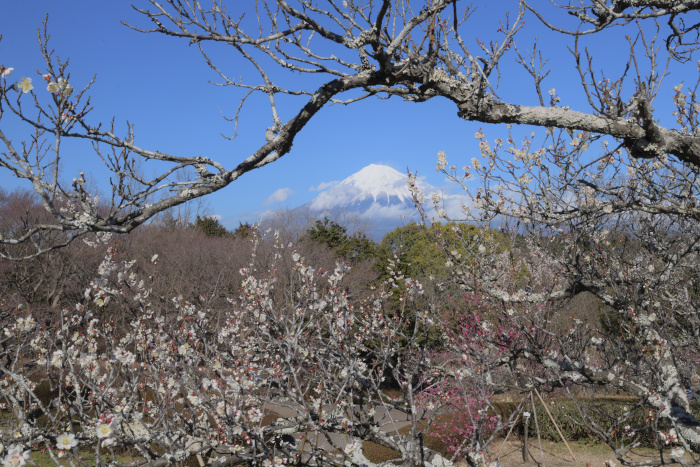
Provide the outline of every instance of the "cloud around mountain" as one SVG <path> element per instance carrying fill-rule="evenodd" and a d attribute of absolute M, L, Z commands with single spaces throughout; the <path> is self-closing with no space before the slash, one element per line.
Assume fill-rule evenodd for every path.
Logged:
<path fill-rule="evenodd" d="M 323 182 L 321 183 L 317 186 L 313 186 L 309 188 L 309 191 L 322 191 L 333 186 L 338 184 L 340 182 L 336 181 L 332 181 L 328 182 Z"/>
<path fill-rule="evenodd" d="M 305 206 L 322 216 L 324 212 L 343 210 L 355 213 L 370 220 L 374 226 L 372 236 L 377 238 L 398 226 L 419 218 L 407 186 L 408 176 L 387 165 L 371 164 L 340 182 L 321 183 L 312 190 L 321 192 Z M 460 202 L 464 202 L 464 198 L 453 195 L 443 195 L 441 190 L 419 179 L 418 184 L 429 201 L 431 193 L 439 193 L 444 200 L 446 211 L 452 216 L 461 217 Z M 425 206 L 428 211 L 432 211 L 432 206 Z"/>

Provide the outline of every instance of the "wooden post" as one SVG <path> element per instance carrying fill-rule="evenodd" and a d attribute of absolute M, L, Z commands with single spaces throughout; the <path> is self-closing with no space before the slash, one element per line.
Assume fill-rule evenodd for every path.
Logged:
<path fill-rule="evenodd" d="M 509 437 L 512 432 L 513 429 L 517 423 L 520 417 L 520 414 L 518 414 L 515 420 L 511 426 L 504 440 L 495 456 L 496 460 L 498 460 L 500 453 L 507 442 Z"/>
<path fill-rule="evenodd" d="M 545 402 L 536 388 L 535 393 L 539 399 L 542 403 L 550 419 L 554 425 L 558 433 L 565 444 L 571 455 L 574 461 L 577 461 L 568 443 L 551 413 L 550 413 Z"/>
<path fill-rule="evenodd" d="M 528 428 L 530 417 L 530 413 L 525 411 L 523 415 L 524 425 L 524 433 L 522 453 L 523 462 L 528 462 L 528 454 L 529 450 L 528 443 Z"/>
<path fill-rule="evenodd" d="M 530 396 L 533 412 L 538 440 L 541 455 L 542 463 L 542 467 L 545 467 L 545 463 L 544 454 L 539 426 L 537 418 L 537 414 L 535 404 L 534 397 L 531 391 Z"/>

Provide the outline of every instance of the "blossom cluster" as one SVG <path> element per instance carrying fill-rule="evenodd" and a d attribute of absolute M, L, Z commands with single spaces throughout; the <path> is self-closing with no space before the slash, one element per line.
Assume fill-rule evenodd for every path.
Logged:
<path fill-rule="evenodd" d="M 275 264 L 262 273 L 253 260 L 240 271 L 243 277 L 238 297 L 229 299 L 229 309 L 211 310 L 178 295 L 162 304 L 153 301 L 147 280 L 139 278 L 137 262 L 120 260 L 116 247 L 108 249 L 80 304 L 62 311 L 57 325 L 39 327 L 28 312 L 5 325 L 5 334 L 12 337 L 13 353 L 23 358 L 9 363 L 9 375 L 0 383 L 0 396 L 7 402 L 26 399 L 27 405 L 5 404 L 9 418 L 0 430 L 3 440 L 12 438 L 17 446 L 7 452 L 6 465 L 23 465 L 35 451 L 44 450 L 58 458 L 102 462 L 141 444 L 156 446 L 174 461 L 208 452 L 245 461 L 259 460 L 266 465 L 295 463 L 305 450 L 339 465 L 359 459 L 356 447 L 363 439 L 392 444 L 407 460 L 420 458 L 420 446 L 416 438 L 400 438 L 395 418 L 384 415 L 399 410 L 416 423 L 433 417 L 442 398 L 427 390 L 452 376 L 441 375 L 425 352 L 421 343 L 433 330 L 436 320 L 427 312 L 423 283 L 401 275 L 392 263 L 387 283 L 371 297 L 357 301 L 343 283 L 349 266 L 340 262 L 332 273 L 317 270 L 277 238 Z M 322 433 L 344 433 L 351 443 L 325 447 L 317 441 Z M 400 383 L 406 396 L 387 400 L 383 389 L 388 377 Z M 282 300 L 277 292 L 284 260 L 293 264 Z M 50 423 L 28 425 L 27 411 L 41 411 Z M 22 373 L 28 362 L 39 370 L 40 381 L 29 382 Z M 50 381 L 58 390 L 47 397 L 37 395 L 36 387 Z M 433 408 L 427 411 L 413 402 L 418 399 Z M 158 255 L 154 255 L 149 267 L 158 268 Z M 135 459 L 143 459 L 144 453 L 134 448 Z"/>
<path fill-rule="evenodd" d="M 48 92 L 62 98 L 67 98 L 73 93 L 74 89 L 65 78 L 59 77 L 54 81 L 50 74 L 45 74 L 41 77 L 48 82 L 47 89 Z M 21 77 L 19 82 L 16 84 L 16 88 L 24 94 L 31 92 L 34 88 L 31 78 L 25 77 Z M 11 67 L 0 66 L 0 78 L 8 78 L 15 69 Z"/>

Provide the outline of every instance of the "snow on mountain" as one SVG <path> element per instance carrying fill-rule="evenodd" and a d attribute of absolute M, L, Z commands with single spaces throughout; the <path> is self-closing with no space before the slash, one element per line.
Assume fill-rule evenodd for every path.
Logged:
<path fill-rule="evenodd" d="M 411 206 L 411 196 L 406 184 L 408 176 L 386 165 L 371 164 L 340 182 L 322 192 L 308 204 L 312 209 L 319 210 L 341 207 L 352 207 L 356 210 L 370 207 L 375 204 L 382 206 L 396 205 Z"/>
<path fill-rule="evenodd" d="M 367 218 L 374 224 L 373 237 L 378 237 L 398 226 L 418 217 L 409 191 L 406 185 L 409 176 L 385 165 L 371 164 L 321 192 L 317 197 L 307 204 L 308 207 L 322 214 L 324 211 L 343 210 L 356 213 L 361 216 Z M 430 185 L 419 181 L 419 186 L 427 196 L 439 190 Z"/>
<path fill-rule="evenodd" d="M 371 164 L 347 178 L 340 183 L 341 188 L 349 188 L 358 190 L 360 192 L 353 198 L 353 202 L 364 201 L 371 197 L 375 202 L 390 202 L 391 198 L 396 198 L 402 203 L 411 201 L 411 195 L 406 185 L 408 176 L 388 166 L 383 165 Z"/>

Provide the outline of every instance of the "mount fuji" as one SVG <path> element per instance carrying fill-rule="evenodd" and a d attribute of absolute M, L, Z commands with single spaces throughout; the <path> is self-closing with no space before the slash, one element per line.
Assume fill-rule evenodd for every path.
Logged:
<path fill-rule="evenodd" d="M 305 206 L 322 216 L 326 212 L 331 212 L 339 210 L 356 214 L 369 220 L 373 227 L 370 236 L 377 238 L 399 226 L 419 217 L 413 203 L 411 195 L 406 185 L 409 176 L 385 165 L 371 164 L 341 181 L 330 184 L 322 184 L 327 187 Z M 424 182 L 417 182 L 429 200 L 429 195 L 440 190 Z"/>

